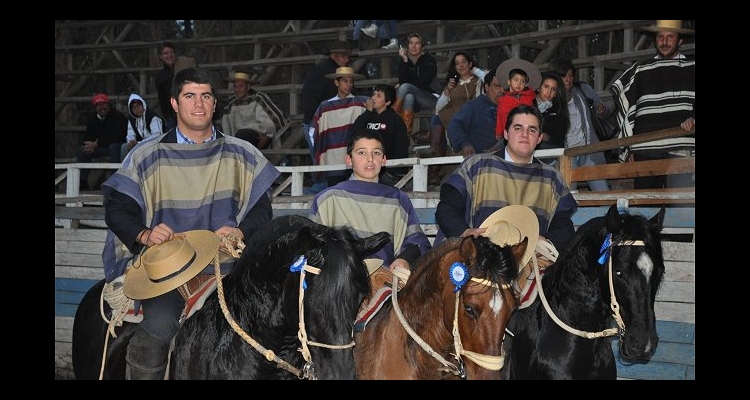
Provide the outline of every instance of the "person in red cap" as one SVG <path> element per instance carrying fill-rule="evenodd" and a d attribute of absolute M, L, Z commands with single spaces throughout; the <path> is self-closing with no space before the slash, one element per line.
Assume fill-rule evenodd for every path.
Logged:
<path fill-rule="evenodd" d="M 119 163 L 121 155 L 121 146 L 126 140 L 128 120 L 123 113 L 111 107 L 108 95 L 104 93 L 96 93 L 91 100 L 96 112 L 90 118 L 87 124 L 83 144 L 77 152 L 77 162 L 91 162 L 95 158 L 108 157 L 108 162 Z M 89 169 L 82 169 L 81 174 L 82 182 L 88 182 Z"/>

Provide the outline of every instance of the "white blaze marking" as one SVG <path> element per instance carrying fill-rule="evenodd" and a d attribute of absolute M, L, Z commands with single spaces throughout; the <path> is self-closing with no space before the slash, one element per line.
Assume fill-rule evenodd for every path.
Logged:
<path fill-rule="evenodd" d="M 498 315 L 502 308 L 503 304 L 503 299 L 501 295 L 500 294 L 500 290 L 496 289 L 492 297 L 489 302 L 490 307 L 496 315 Z"/>
<path fill-rule="evenodd" d="M 639 257 L 636 264 L 638 268 L 639 268 L 646 278 L 647 282 L 650 281 L 651 276 L 653 272 L 653 266 L 654 268 L 653 262 L 646 252 L 643 252 Z"/>

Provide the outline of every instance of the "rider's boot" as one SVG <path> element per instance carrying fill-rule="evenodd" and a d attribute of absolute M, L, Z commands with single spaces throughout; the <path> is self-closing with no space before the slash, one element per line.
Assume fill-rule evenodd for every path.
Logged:
<path fill-rule="evenodd" d="M 155 336 L 143 329 L 138 329 L 131 339 L 128 345 L 126 359 L 127 364 L 126 369 L 126 380 L 164 380 L 165 376 L 169 346 L 169 341 L 165 341 L 161 338 Z"/>

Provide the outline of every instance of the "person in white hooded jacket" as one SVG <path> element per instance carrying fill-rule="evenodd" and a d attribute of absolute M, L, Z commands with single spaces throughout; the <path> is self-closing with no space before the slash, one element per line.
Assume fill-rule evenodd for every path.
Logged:
<path fill-rule="evenodd" d="M 129 96 L 128 105 L 129 113 L 127 117 L 128 121 L 126 141 L 121 147 L 121 161 L 123 161 L 130 150 L 139 142 L 144 139 L 161 135 L 164 130 L 164 120 L 152 110 L 147 108 L 146 101 L 139 95 L 134 93 Z"/>

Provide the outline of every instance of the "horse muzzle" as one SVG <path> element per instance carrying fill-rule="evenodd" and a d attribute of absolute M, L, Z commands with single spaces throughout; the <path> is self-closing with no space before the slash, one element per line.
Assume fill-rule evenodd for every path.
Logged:
<path fill-rule="evenodd" d="M 653 355 L 657 347 L 659 339 L 657 335 L 644 341 L 632 340 L 633 339 L 626 336 L 619 342 L 619 350 L 620 358 L 624 361 L 635 363 L 643 362 L 644 363 L 649 361 Z"/>

